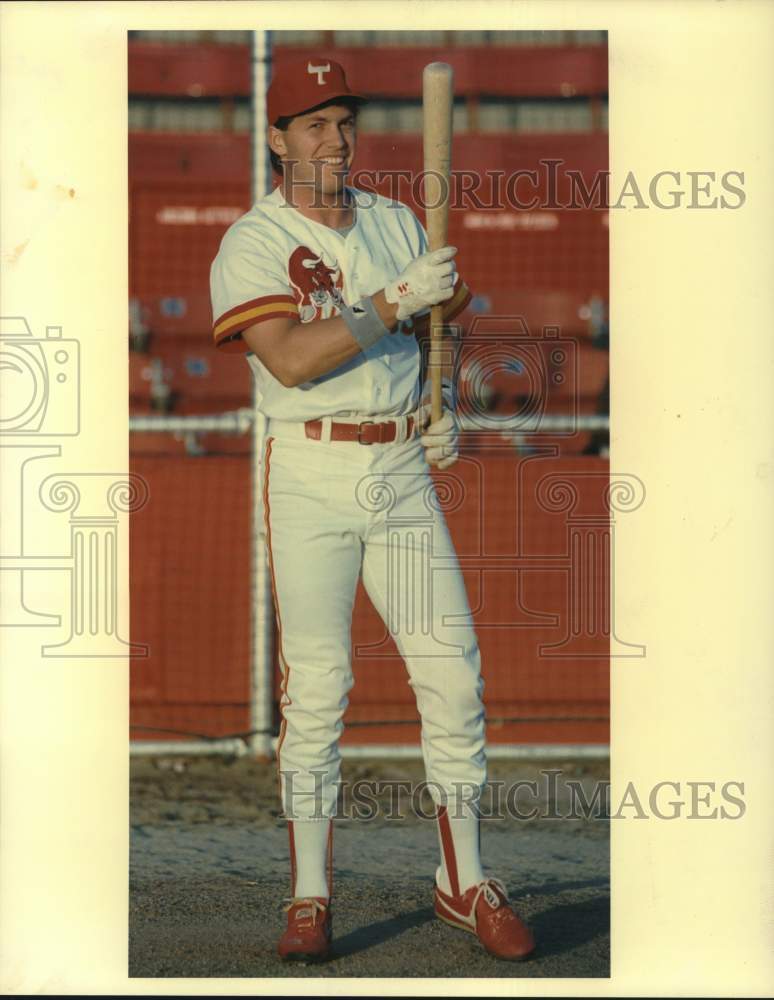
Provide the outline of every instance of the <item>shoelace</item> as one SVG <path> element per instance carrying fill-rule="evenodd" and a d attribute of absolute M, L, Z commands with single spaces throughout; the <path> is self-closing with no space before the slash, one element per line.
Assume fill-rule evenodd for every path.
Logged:
<path fill-rule="evenodd" d="M 475 913 L 477 904 L 479 899 L 482 894 L 491 908 L 496 909 L 502 905 L 502 901 L 495 891 L 495 888 L 501 892 L 507 903 L 508 897 L 506 889 L 503 883 L 498 879 L 492 877 L 479 884 L 478 889 L 473 900 L 471 913 Z"/>
<path fill-rule="evenodd" d="M 283 907 L 283 911 L 287 912 L 292 908 L 301 904 L 307 904 L 303 907 L 298 909 L 295 918 L 298 923 L 302 922 L 315 924 L 318 913 L 325 914 L 326 906 L 316 899 L 311 897 L 309 898 L 286 898 L 283 902 L 287 904 Z"/>

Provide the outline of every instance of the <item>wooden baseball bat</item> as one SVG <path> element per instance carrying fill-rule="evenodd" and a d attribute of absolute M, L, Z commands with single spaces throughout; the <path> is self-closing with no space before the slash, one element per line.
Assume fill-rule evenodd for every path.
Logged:
<path fill-rule="evenodd" d="M 426 224 L 430 251 L 439 249 L 447 243 L 450 185 L 453 93 L 453 71 L 451 65 L 441 62 L 433 62 L 426 66 L 423 73 L 423 135 L 425 182 Z M 431 338 L 429 360 L 431 384 L 431 421 L 435 422 L 442 417 L 442 393 L 441 389 L 442 359 L 443 304 L 431 307 L 430 322 Z"/>

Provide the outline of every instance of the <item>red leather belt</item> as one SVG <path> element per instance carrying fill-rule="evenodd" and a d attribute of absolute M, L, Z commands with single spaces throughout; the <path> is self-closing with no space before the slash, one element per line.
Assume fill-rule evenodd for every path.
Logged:
<path fill-rule="evenodd" d="M 349 441 L 366 445 L 390 443 L 396 440 L 402 421 L 389 420 L 380 422 L 364 421 L 358 424 L 338 422 L 332 422 L 330 440 L 335 441 Z M 321 440 L 323 424 L 322 420 L 312 420 L 305 423 L 305 432 L 307 437 L 316 440 Z M 407 439 L 412 436 L 414 425 L 414 416 L 408 416 L 406 424 L 406 435 Z"/>

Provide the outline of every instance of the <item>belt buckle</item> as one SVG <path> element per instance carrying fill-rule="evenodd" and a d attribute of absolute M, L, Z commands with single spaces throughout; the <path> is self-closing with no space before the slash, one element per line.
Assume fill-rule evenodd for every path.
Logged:
<path fill-rule="evenodd" d="M 363 427 L 370 425 L 374 425 L 375 421 L 371 420 L 366 420 L 358 424 L 357 437 L 357 441 L 359 444 L 369 446 L 375 442 L 370 441 L 366 441 L 362 440 L 361 435 L 361 431 Z"/>

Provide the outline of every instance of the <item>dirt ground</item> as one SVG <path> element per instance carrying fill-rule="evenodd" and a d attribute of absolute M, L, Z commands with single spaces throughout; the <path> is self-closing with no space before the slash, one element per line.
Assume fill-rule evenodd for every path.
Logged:
<path fill-rule="evenodd" d="M 166 758 L 132 759 L 129 976 L 135 977 L 484 977 L 609 977 L 609 821 L 595 809 L 589 818 L 571 818 L 570 780 L 582 786 L 587 800 L 608 777 L 606 761 L 557 761 L 545 762 L 489 761 L 489 781 L 505 807 L 515 782 L 536 781 L 536 787 L 525 786 L 498 817 L 496 793 L 483 799 L 482 852 L 485 870 L 505 882 L 514 906 L 532 928 L 539 946 L 531 959 L 522 963 L 501 962 L 486 954 L 474 936 L 451 928 L 433 917 L 432 890 L 438 850 L 435 822 L 414 813 L 410 791 L 376 796 L 379 809 L 370 820 L 353 818 L 353 802 L 345 792 L 334 835 L 333 959 L 322 965 L 287 965 L 276 958 L 275 946 L 284 925 L 283 902 L 289 891 L 287 833 L 280 811 L 275 765 L 246 758 Z M 342 778 L 348 783 L 387 780 L 418 784 L 424 779 L 420 761 L 344 761 Z M 429 815 L 429 797 L 416 795 L 413 803 Z M 513 816 L 514 801 L 523 815 L 536 811 L 530 820 Z"/>

